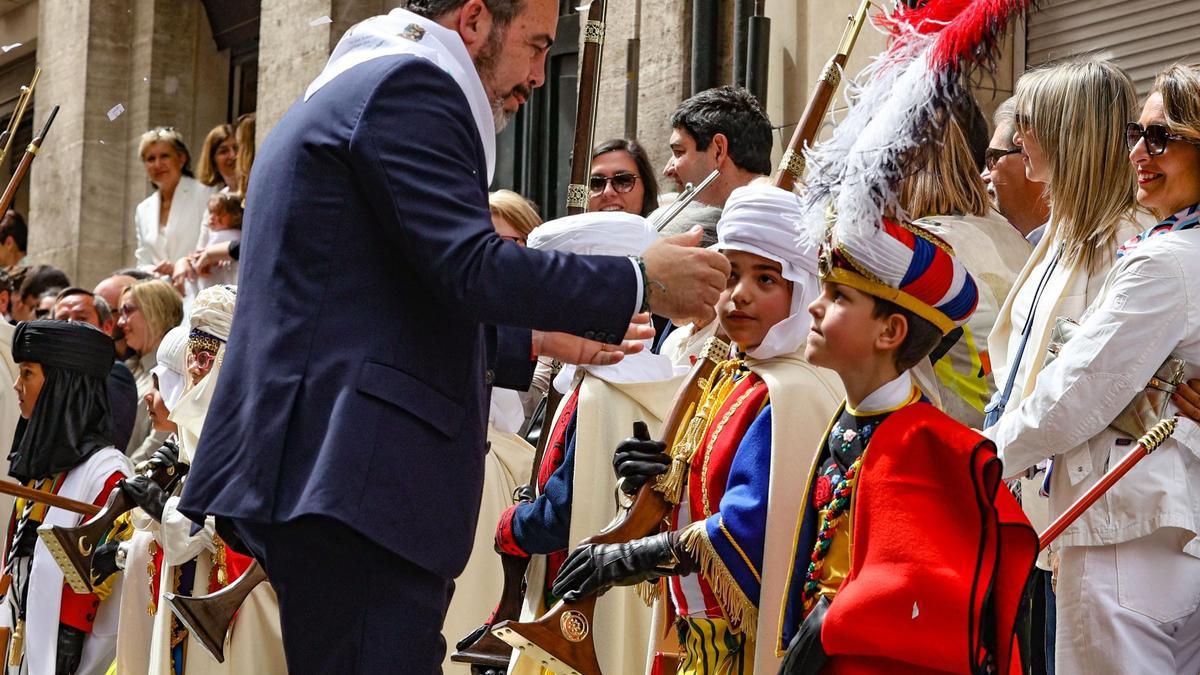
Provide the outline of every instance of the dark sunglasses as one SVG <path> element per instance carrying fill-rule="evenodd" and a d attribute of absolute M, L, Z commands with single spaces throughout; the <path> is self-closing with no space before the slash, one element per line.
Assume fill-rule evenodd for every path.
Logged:
<path fill-rule="evenodd" d="M 1150 124 L 1143 128 L 1141 124 L 1135 122 L 1131 122 L 1126 125 L 1126 141 L 1127 147 L 1131 151 L 1136 147 L 1140 140 L 1144 139 L 1147 153 L 1151 156 L 1161 155 L 1166 149 L 1169 142 L 1174 141 L 1183 141 L 1196 144 L 1193 140 L 1170 133 L 1166 126 L 1159 124 Z"/>
<path fill-rule="evenodd" d="M 609 182 L 611 182 L 616 193 L 628 193 L 632 190 L 636 183 L 638 178 L 637 174 L 625 172 L 616 174 L 610 177 L 594 175 L 590 177 L 589 183 L 591 195 L 596 196 L 604 192 Z"/>
<path fill-rule="evenodd" d="M 1006 149 L 988 147 L 985 153 L 985 164 L 988 170 L 992 172 L 999 160 L 1006 156 L 1022 152 L 1020 148 Z"/>

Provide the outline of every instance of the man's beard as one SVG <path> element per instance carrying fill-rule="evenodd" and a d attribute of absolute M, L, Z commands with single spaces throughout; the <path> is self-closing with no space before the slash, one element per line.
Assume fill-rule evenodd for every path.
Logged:
<path fill-rule="evenodd" d="M 527 101 L 532 93 L 525 85 L 518 85 L 505 92 L 496 92 L 494 83 L 495 71 L 507 27 L 498 29 L 494 29 L 480 53 L 474 59 L 474 63 L 486 90 L 490 97 L 496 135 L 501 133 L 516 115 L 516 111 L 510 112 L 504 110 L 504 104 L 507 99 L 515 94 L 520 94 Z"/>

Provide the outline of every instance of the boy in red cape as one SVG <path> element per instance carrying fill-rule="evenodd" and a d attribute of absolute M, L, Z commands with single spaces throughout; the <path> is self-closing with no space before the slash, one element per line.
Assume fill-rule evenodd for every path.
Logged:
<path fill-rule="evenodd" d="M 809 307 L 813 320 L 804 355 L 810 363 L 837 371 L 848 397 L 832 422 L 818 457 L 811 470 L 781 622 L 780 650 L 787 648 L 783 673 L 950 673 L 1021 672 L 1015 635 L 1021 599 L 1038 550 L 1037 536 L 1001 480 L 1001 466 L 991 442 L 928 404 L 907 373 L 974 312 L 978 294 L 973 280 L 943 241 L 918 227 L 885 219 L 882 228 L 828 238 L 820 256 L 823 293 Z"/>

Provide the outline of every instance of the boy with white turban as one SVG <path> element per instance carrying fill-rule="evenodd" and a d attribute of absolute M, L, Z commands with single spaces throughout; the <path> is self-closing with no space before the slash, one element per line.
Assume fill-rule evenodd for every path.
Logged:
<path fill-rule="evenodd" d="M 688 463 L 684 485 L 658 484 L 665 489 L 678 488 L 681 498 L 671 518 L 669 531 L 624 544 L 583 546 L 570 554 L 553 586 L 554 592 L 572 599 L 610 587 L 666 576 L 671 601 L 679 617 L 684 653 L 678 673 L 776 673 L 779 661 L 773 648 L 790 555 L 790 541 L 799 509 L 798 490 L 780 488 L 799 484 L 825 423 L 843 394 L 834 374 L 809 365 L 801 356 L 810 320 L 805 308 L 817 293 L 816 252 L 795 246 L 793 224 L 800 212 L 793 194 L 767 185 L 749 185 L 732 192 L 718 226 L 718 248 L 729 260 L 733 271 L 718 307 L 722 329 L 736 344 L 736 356 L 717 366 L 712 384 L 698 408 L 705 427 L 697 443 L 677 443 L 672 454 Z M 666 451 L 662 443 L 630 440 L 618 448 L 618 458 L 647 465 L 654 454 Z M 664 464 L 644 473 L 663 473 Z M 629 474 L 629 467 L 618 466 L 618 473 Z"/>

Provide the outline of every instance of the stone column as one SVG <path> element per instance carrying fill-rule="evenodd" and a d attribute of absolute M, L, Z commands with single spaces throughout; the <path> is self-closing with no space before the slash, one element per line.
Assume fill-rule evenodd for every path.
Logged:
<path fill-rule="evenodd" d="M 320 73 L 333 49 L 346 30 L 363 19 L 389 11 L 396 3 L 385 0 L 261 0 L 258 98 L 256 116 L 256 135 L 259 143 L 316 76 Z"/>
<path fill-rule="evenodd" d="M 88 287 L 118 268 L 131 264 L 136 243 L 133 214 L 137 204 L 153 191 L 137 155 L 139 136 L 151 126 L 173 126 L 182 132 L 196 162 L 205 133 L 226 117 L 227 105 L 228 55 L 217 53 L 201 0 L 94 0 L 88 3 L 44 2 L 39 5 L 39 61 L 44 70 L 36 95 L 35 129 L 39 127 L 53 105 L 62 107 L 31 173 L 30 261 L 57 265 L 77 284 Z"/>

